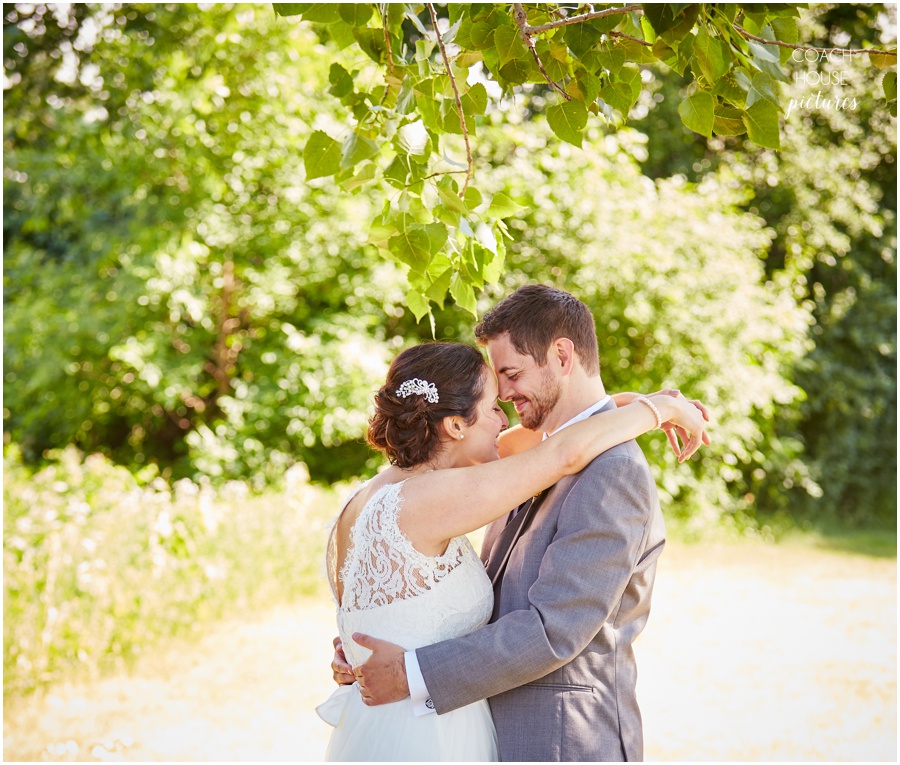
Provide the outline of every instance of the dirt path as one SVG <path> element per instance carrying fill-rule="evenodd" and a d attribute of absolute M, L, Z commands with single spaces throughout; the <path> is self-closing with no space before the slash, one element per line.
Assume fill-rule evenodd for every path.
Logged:
<path fill-rule="evenodd" d="M 802 549 L 748 545 L 705 548 L 670 545 L 661 561 L 650 625 L 636 644 L 641 677 L 639 686 L 648 760 L 897 760 L 896 563 Z M 4 759 L 9 760 L 227 760 L 321 760 L 330 730 L 312 710 L 330 691 L 329 665 L 333 615 L 327 600 L 302 600 L 250 622 L 222 622 L 199 644 L 175 647 L 143 659 L 131 675 L 57 687 L 47 694 L 7 705 L 4 714 Z"/>

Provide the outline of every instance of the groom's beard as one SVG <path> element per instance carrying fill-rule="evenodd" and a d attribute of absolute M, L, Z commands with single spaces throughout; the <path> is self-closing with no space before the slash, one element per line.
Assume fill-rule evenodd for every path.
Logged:
<path fill-rule="evenodd" d="M 520 415 L 520 422 L 522 426 L 530 430 L 539 430 L 557 404 L 561 395 L 561 385 L 554 377 L 549 368 L 543 367 L 541 371 L 541 384 L 539 389 L 527 398 L 530 406 Z"/>

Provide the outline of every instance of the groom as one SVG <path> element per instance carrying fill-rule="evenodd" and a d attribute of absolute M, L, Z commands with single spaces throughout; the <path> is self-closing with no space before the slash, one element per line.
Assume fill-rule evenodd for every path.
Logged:
<path fill-rule="evenodd" d="M 500 758 L 505 761 L 626 761 L 643 759 L 641 718 L 636 698 L 637 671 L 632 645 L 648 619 L 657 560 L 666 541 L 655 483 L 645 457 L 633 440 L 604 452 L 578 475 L 566 477 L 546 492 L 489 526 L 481 554 L 494 585 L 495 604 L 491 623 L 470 634 L 408 652 L 388 642 L 356 634 L 353 639 L 374 652 L 352 677 L 338 650 L 334 666 L 336 680 L 358 680 L 367 704 L 381 704 L 412 696 L 416 714 L 443 713 L 488 697 L 499 740 Z M 523 286 L 488 312 L 475 331 L 498 377 L 501 398 L 513 402 L 523 427 L 551 434 L 597 412 L 616 408 L 601 382 L 594 320 L 586 305 L 564 291 L 541 285 Z"/>

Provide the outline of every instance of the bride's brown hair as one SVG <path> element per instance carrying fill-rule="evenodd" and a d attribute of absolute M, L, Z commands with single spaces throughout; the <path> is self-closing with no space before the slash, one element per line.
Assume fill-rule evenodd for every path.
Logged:
<path fill-rule="evenodd" d="M 385 383 L 375 396 L 375 414 L 369 422 L 367 441 L 373 447 L 384 452 L 392 465 L 405 468 L 429 462 L 441 449 L 441 421 L 448 416 L 461 416 L 470 426 L 477 418 L 476 407 L 483 393 L 488 367 L 480 352 L 471 346 L 458 343 L 435 342 L 415 346 L 400 353 L 391 364 Z M 420 393 L 412 393 L 402 398 L 397 392 L 404 382 L 418 379 L 434 385 L 439 399 L 436 403 Z"/>

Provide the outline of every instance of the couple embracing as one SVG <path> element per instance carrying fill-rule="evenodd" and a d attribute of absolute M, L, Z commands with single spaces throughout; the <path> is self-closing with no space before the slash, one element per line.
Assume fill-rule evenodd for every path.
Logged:
<path fill-rule="evenodd" d="M 326 757 L 337 761 L 618 761 L 642 759 L 642 727 L 635 691 L 637 675 L 632 643 L 647 622 L 657 560 L 666 541 L 654 478 L 634 438 L 659 426 L 683 462 L 707 439 L 703 406 L 668 390 L 646 397 L 630 393 L 607 395 L 600 377 L 595 323 L 587 307 L 568 292 L 532 284 L 516 291 L 488 312 L 474 332 L 490 358 L 489 368 L 478 349 L 455 343 L 428 343 L 399 353 L 376 397 L 367 440 L 387 455 L 392 466 L 358 488 L 344 506 L 329 539 L 327 558 L 339 629 L 333 668 L 340 688 L 316 711 L 334 727 Z M 511 430 L 497 399 L 513 401 L 522 426 Z M 465 535 L 490 523 L 479 559 Z"/>

